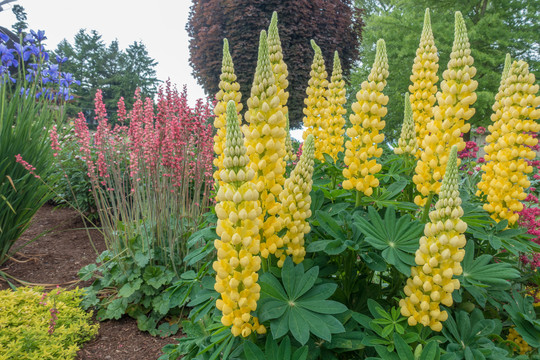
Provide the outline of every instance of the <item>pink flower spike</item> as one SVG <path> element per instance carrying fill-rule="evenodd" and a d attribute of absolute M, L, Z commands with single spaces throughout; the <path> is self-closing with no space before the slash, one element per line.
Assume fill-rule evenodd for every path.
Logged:
<path fill-rule="evenodd" d="M 35 178 L 40 179 L 40 176 L 35 173 L 36 168 L 24 160 L 23 160 L 21 155 L 19 154 L 17 155 L 15 155 L 16 161 L 16 162 L 20 164 L 31 174 L 32 174 Z"/>
<path fill-rule="evenodd" d="M 58 156 L 58 153 L 61 149 L 59 143 L 57 130 L 56 125 L 53 125 L 53 126 L 49 133 L 51 142 L 51 148 L 55 151 L 53 155 L 54 155 L 54 157 Z"/>

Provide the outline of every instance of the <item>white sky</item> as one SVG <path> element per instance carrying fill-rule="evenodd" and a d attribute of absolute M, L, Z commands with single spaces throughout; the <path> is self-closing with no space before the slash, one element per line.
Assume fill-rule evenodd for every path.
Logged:
<path fill-rule="evenodd" d="M 73 44 L 75 35 L 82 27 L 88 31 L 95 30 L 102 35 L 102 39 L 107 45 L 117 38 L 120 48 L 125 49 L 135 41 L 142 41 L 146 47 L 150 56 L 158 62 L 156 69 L 158 79 L 165 81 L 168 77 L 180 89 L 187 84 L 189 104 L 193 105 L 197 99 L 206 97 L 202 88 L 192 76 L 192 69 L 189 63 L 189 39 L 185 29 L 192 0 L 160 0 L 156 1 L 126 0 L 19 0 L 3 6 L 4 11 L 0 12 L 0 25 L 10 28 L 17 21 L 10 8 L 15 4 L 22 5 L 27 13 L 29 28 L 33 30 L 44 30 L 47 37 L 46 44 L 47 49 L 54 50 L 59 42 L 65 38 Z M 291 136 L 302 142 L 302 130 L 291 130 Z"/>
<path fill-rule="evenodd" d="M 188 36 L 185 27 L 188 17 L 191 0 L 166 0 L 152 1 L 130 0 L 20 0 L 3 6 L 4 11 L 0 12 L 0 24 L 10 29 L 16 21 L 11 9 L 15 3 L 24 7 L 28 17 L 27 21 L 31 30 L 45 30 L 47 49 L 54 50 L 59 42 L 65 38 L 73 44 L 75 34 L 82 28 L 89 30 L 96 30 L 107 44 L 116 39 L 123 50 L 135 41 L 143 41 L 150 56 L 158 62 L 156 69 L 158 79 L 165 81 L 168 78 L 181 89 L 183 85 L 187 84 L 189 103 L 194 104 L 196 99 L 206 96 L 202 88 L 191 75 L 192 69 L 189 64 Z"/>

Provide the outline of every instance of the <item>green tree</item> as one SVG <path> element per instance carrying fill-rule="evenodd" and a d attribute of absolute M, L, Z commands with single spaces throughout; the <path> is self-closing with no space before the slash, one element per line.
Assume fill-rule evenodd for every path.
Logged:
<path fill-rule="evenodd" d="M 12 11 L 16 18 L 17 22 L 13 25 L 12 26 L 13 31 L 17 34 L 21 33 L 24 34 L 28 28 L 27 17 L 27 15 L 25 9 L 20 5 L 14 5 L 12 9 Z"/>
<path fill-rule="evenodd" d="M 145 45 L 141 42 L 135 42 L 126 49 L 125 64 L 125 68 L 124 70 L 127 76 L 123 78 L 128 81 L 126 85 L 134 91 L 136 87 L 142 88 L 141 89 L 142 94 L 152 97 L 156 94 L 156 85 L 158 82 L 156 75 L 155 66 L 159 63 L 149 56 L 149 55 Z"/>
<path fill-rule="evenodd" d="M 366 10 L 366 16 L 361 47 L 362 63 L 351 75 L 351 84 L 347 92 L 349 98 L 354 97 L 362 81 L 366 78 L 375 55 L 375 44 L 380 37 L 386 40 L 390 74 L 385 92 L 390 98 L 388 107 L 386 135 L 391 139 L 397 139 L 403 116 L 403 96 L 408 89 L 414 56 L 418 46 L 423 24 L 424 9 L 430 7 L 432 28 L 439 53 L 439 80 L 447 66 L 454 36 L 454 11 L 461 11 L 465 19 L 477 74 L 475 78 L 479 83 L 477 91 L 478 99 L 474 106 L 476 113 L 470 121 L 473 126 L 484 126 L 490 123 L 491 107 L 498 88 L 506 52 L 510 53 L 513 58 L 523 59 L 529 63 L 531 70 L 538 79 L 540 62 L 540 47 L 538 41 L 540 30 L 540 6 L 538 1 L 510 0 L 451 0 L 434 2 L 427 0 L 404 1 L 398 0 L 356 0 L 356 5 Z"/>
<path fill-rule="evenodd" d="M 145 46 L 142 42 L 134 42 L 125 50 L 120 49 L 118 41 L 114 40 L 108 45 L 102 40 L 102 36 L 97 31 L 93 30 L 88 33 L 85 29 L 81 29 L 75 36 L 73 45 L 64 39 L 58 46 L 55 52 L 58 56 L 70 58 L 68 62 L 62 64 L 62 70 L 72 73 L 75 78 L 82 83 L 78 86 L 74 86 L 74 101 L 67 107 L 68 116 L 74 116 L 81 110 L 88 119 L 92 119 L 93 103 L 95 92 L 100 88 L 103 92 L 104 102 L 113 120 L 117 107 L 117 101 L 124 96 L 127 107 L 133 103 L 133 95 L 137 87 L 141 88 L 142 95 L 151 97 L 155 95 L 158 82 L 156 75 L 155 67 L 158 63 L 150 57 Z"/>

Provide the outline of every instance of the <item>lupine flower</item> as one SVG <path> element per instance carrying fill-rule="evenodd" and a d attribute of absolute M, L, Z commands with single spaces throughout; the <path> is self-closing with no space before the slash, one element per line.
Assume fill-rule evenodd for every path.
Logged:
<path fill-rule="evenodd" d="M 437 72 L 439 67 L 438 62 L 438 57 L 431 26 L 429 7 L 425 12 L 424 23 L 419 45 L 413 65 L 412 72 L 410 79 L 413 84 L 409 86 L 410 99 L 415 127 L 415 134 L 417 137 L 417 144 L 421 149 L 425 149 L 422 143 L 428 133 L 427 126 L 433 117 L 433 109 L 436 99 L 437 85 L 438 79 Z M 422 152 L 418 151 L 415 155 L 418 159 Z"/>
<path fill-rule="evenodd" d="M 423 151 L 415 169 L 417 173 L 412 177 L 421 195 L 416 196 L 415 203 L 420 206 L 424 206 L 430 193 L 438 194 L 448 159 L 448 155 L 452 146 L 457 144 L 459 152 L 464 149 L 465 145 L 461 135 L 470 131 L 470 124 L 464 122 L 473 116 L 475 111 L 471 106 L 475 102 L 477 97 L 475 93 L 477 82 L 471 78 L 476 74 L 476 69 L 473 65 L 474 60 L 470 54 L 471 52 L 464 20 L 460 12 L 455 12 L 455 37 L 448 67 L 443 73 L 443 80 L 441 84 L 441 92 L 437 92 L 437 105 L 433 110 L 434 116 L 426 128 L 429 133 L 422 142 Z"/>
<path fill-rule="evenodd" d="M 351 138 L 345 143 L 346 148 L 344 162 L 347 167 L 343 170 L 343 174 L 346 179 L 343 183 L 343 189 L 355 189 L 369 196 L 373 193 L 373 189 L 379 185 L 379 180 L 373 176 L 381 170 L 381 165 L 375 160 L 382 155 L 383 149 L 377 146 L 384 140 L 384 136 L 381 132 L 386 122 L 381 120 L 387 113 L 386 105 L 389 97 L 381 93 L 386 85 L 386 80 L 389 74 L 386 50 L 384 40 L 380 39 L 377 43 L 376 57 L 368 80 L 361 83 L 361 89 L 356 95 L 357 102 L 353 103 L 352 107 L 353 113 L 350 117 L 351 127 L 347 129 L 347 135 Z"/>
<path fill-rule="evenodd" d="M 527 63 L 523 61 L 513 62 L 506 78 L 503 73 L 504 81 L 501 85 L 493 108 L 495 112 L 492 117 L 495 123 L 489 126 L 490 135 L 486 137 L 488 144 L 485 148 L 486 154 L 486 163 L 481 167 L 485 172 L 482 177 L 482 181 L 478 183 L 479 190 L 476 195 L 487 194 L 487 202 L 483 206 L 497 222 L 506 218 L 510 225 L 516 223 L 519 217 L 519 213 L 523 208 L 522 202 L 526 197 L 525 189 L 531 186 L 526 174 L 532 173 L 533 167 L 526 162 L 535 158 L 537 154 L 529 147 L 537 145 L 538 139 L 530 134 L 540 131 L 540 125 L 535 121 L 540 118 L 540 97 L 536 96 L 539 86 L 535 84 L 535 75 L 529 72 Z"/>
<path fill-rule="evenodd" d="M 306 91 L 307 97 L 304 101 L 305 105 L 303 112 L 304 114 L 303 123 L 306 128 L 303 134 L 303 138 L 305 141 L 310 134 L 314 136 L 315 146 L 315 158 L 323 161 L 323 147 L 328 137 L 329 103 L 327 99 L 328 95 L 328 74 L 326 70 L 323 56 L 320 47 L 316 44 L 314 40 L 311 40 L 311 45 L 315 52 L 311 68 L 310 77 Z"/>
<path fill-rule="evenodd" d="M 260 195 L 262 211 L 261 217 L 264 221 L 261 231 L 261 256 L 267 258 L 270 254 L 274 254 L 277 249 L 283 246 L 283 241 L 277 234 L 282 228 L 282 222 L 277 216 L 280 210 L 279 195 L 282 191 L 285 180 L 284 176 L 286 164 L 284 158 L 286 153 L 285 146 L 285 135 L 286 118 L 283 113 L 281 101 L 277 93 L 274 74 L 272 70 L 268 50 L 267 33 L 263 30 L 260 37 L 257 66 L 250 97 L 247 102 L 248 107 L 245 118 L 249 125 L 243 128 L 246 141 L 247 153 L 251 161 L 250 166 L 256 174 L 253 180 Z"/>
<path fill-rule="evenodd" d="M 219 171 L 223 168 L 223 150 L 225 145 L 226 129 L 226 109 L 227 103 L 231 100 L 235 101 L 238 114 L 242 109 L 240 87 L 239 83 L 236 81 L 237 77 L 234 73 L 234 65 L 229 50 L 228 40 L 224 38 L 223 45 L 222 74 L 220 75 L 219 91 L 216 95 L 217 102 L 214 111 L 215 116 L 214 123 L 216 130 L 216 134 L 214 137 L 214 151 L 216 155 L 214 163 L 217 169 L 214 175 L 215 180 L 219 182 L 218 175 Z M 241 123 L 241 116 L 239 115 L 238 121 Z"/>
<path fill-rule="evenodd" d="M 519 334 L 514 328 L 510 328 L 506 340 L 511 341 L 517 344 L 519 348 L 518 353 L 523 355 L 533 351 L 533 349 Z"/>
<path fill-rule="evenodd" d="M 343 146 L 345 129 L 344 130 L 345 121 L 344 116 L 346 112 L 344 105 L 346 102 L 346 97 L 345 82 L 342 75 L 342 70 L 338 52 L 335 51 L 334 56 L 333 69 L 330 82 L 328 86 L 328 90 L 329 116 L 328 137 L 323 147 L 322 152 L 330 155 L 335 161 L 339 152 L 343 152 L 344 150 Z"/>
<path fill-rule="evenodd" d="M 292 256 L 293 261 L 298 264 L 303 261 L 305 255 L 304 240 L 304 235 L 310 232 L 310 226 L 307 220 L 311 215 L 311 199 L 310 194 L 312 187 L 312 180 L 314 160 L 314 140 L 312 135 L 309 135 L 304 144 L 304 150 L 299 161 L 291 173 L 289 178 L 286 179 L 284 188 L 280 196 L 282 207 L 280 215 L 284 222 L 284 227 L 287 231 L 283 238 L 284 249 L 276 251 L 276 257 L 279 257 L 278 266 L 282 267 L 287 255 Z"/>
<path fill-rule="evenodd" d="M 216 232 L 220 239 L 214 242 L 217 252 L 217 260 L 212 264 L 216 274 L 215 288 L 220 294 L 220 299 L 217 300 L 216 305 L 223 315 L 220 321 L 226 326 L 231 326 L 232 335 L 247 337 L 253 332 L 265 333 L 266 329 L 250 314 L 257 309 L 257 302 L 260 296 L 260 286 L 257 282 L 261 261 L 258 255 L 260 250 L 260 237 L 259 230 L 262 226 L 261 209 L 256 183 L 252 182 L 256 175 L 254 170 L 248 167 L 249 159 L 247 155 L 243 137 L 239 127 L 235 100 L 230 100 L 227 105 L 226 112 L 226 145 L 224 149 L 223 167 L 218 175 L 222 183 L 218 191 L 216 198 L 217 203 L 215 208 L 218 219 Z"/>
<path fill-rule="evenodd" d="M 404 109 L 404 119 L 399 140 L 398 141 L 398 147 L 394 148 L 394 153 L 399 154 L 407 153 L 416 156 L 418 149 L 416 134 L 415 129 L 415 124 L 413 120 L 413 114 L 410 101 L 410 96 L 406 93 L 404 101 L 405 104 Z"/>
<path fill-rule="evenodd" d="M 440 309 L 440 304 L 450 307 L 453 303 L 452 292 L 460 287 L 459 280 L 452 277 L 462 274 L 462 268 L 460 264 L 465 254 L 463 248 L 466 243 L 465 232 L 468 225 L 460 219 L 464 213 L 461 207 L 461 200 L 459 196 L 459 186 L 457 158 L 457 146 L 453 145 L 447 165 L 438 200 L 433 211 L 429 213 L 430 221 L 425 226 L 424 235 L 419 242 L 420 246 L 416 253 L 415 261 L 417 266 L 411 268 L 411 277 L 408 279 L 404 291 L 407 298 L 400 300 L 401 314 L 408 317 L 409 326 L 414 326 L 419 323 L 436 331 L 442 331 L 442 322 L 446 320 L 448 316 L 447 312 Z"/>
<path fill-rule="evenodd" d="M 290 133 L 288 111 L 287 103 L 289 95 L 287 88 L 289 84 L 287 77 L 288 77 L 288 73 L 287 66 L 283 60 L 283 53 L 277 25 L 278 21 L 277 12 L 274 11 L 272 15 L 271 22 L 268 29 L 268 45 L 270 61 L 275 78 L 275 84 L 277 88 L 277 93 L 280 99 L 283 108 L 283 112 L 286 117 L 286 138 L 285 142 L 286 150 L 285 161 L 294 160 L 295 154 L 294 155 Z"/>

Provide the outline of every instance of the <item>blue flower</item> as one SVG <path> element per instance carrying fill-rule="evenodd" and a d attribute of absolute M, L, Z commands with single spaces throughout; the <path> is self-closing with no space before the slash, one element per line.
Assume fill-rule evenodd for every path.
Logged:
<path fill-rule="evenodd" d="M 31 30 L 31 33 L 34 38 L 39 42 L 40 42 L 47 39 L 47 38 L 45 35 L 45 31 L 43 30 L 38 30 L 37 33 L 33 30 Z"/>
<path fill-rule="evenodd" d="M 58 64 L 60 64 L 64 63 L 68 61 L 68 57 L 61 57 L 58 55 L 56 55 L 56 60 Z"/>
<path fill-rule="evenodd" d="M 2 33 L 0 33 L 0 43 L 5 42 L 6 42 L 10 39 L 9 38 L 6 34 Z"/>

